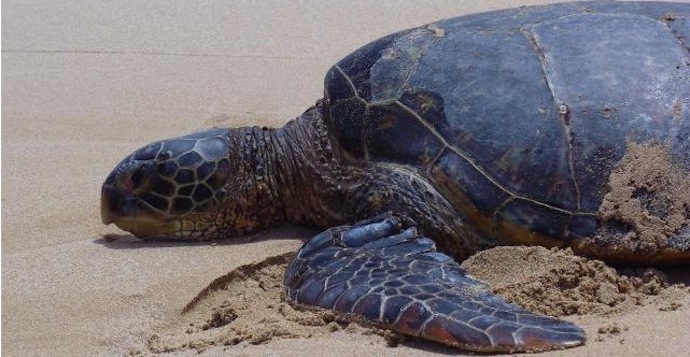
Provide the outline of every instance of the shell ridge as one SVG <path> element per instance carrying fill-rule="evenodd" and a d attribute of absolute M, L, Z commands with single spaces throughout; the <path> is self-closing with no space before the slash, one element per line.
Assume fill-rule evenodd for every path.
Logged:
<path fill-rule="evenodd" d="M 526 27 L 521 31 L 535 50 L 544 78 L 546 86 L 549 90 L 554 102 L 554 106 L 559 108 L 559 121 L 564 134 L 563 136 L 566 141 L 566 146 L 567 150 L 566 155 L 568 163 L 568 169 L 571 182 L 575 189 L 576 201 L 576 208 L 579 212 L 581 208 L 581 196 L 580 187 L 575 175 L 572 144 L 573 138 L 569 123 L 569 118 L 570 114 L 566 103 L 562 100 L 562 96 L 557 93 L 557 89 L 553 82 L 556 77 L 555 72 L 550 64 L 547 54 L 539 41 L 538 36 L 534 30 L 534 25 Z M 561 17 L 573 16 L 567 15 Z"/>

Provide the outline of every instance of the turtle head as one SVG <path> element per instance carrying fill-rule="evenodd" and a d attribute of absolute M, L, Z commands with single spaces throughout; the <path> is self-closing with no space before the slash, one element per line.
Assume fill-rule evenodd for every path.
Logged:
<path fill-rule="evenodd" d="M 101 200 L 101 215 L 104 224 L 113 224 L 141 238 L 164 238 L 175 239 L 206 238 L 210 236 L 209 232 L 218 229 L 213 224 L 226 194 L 226 186 L 232 175 L 228 137 L 228 129 L 214 129 L 177 138 L 155 142 L 141 148 L 125 158 L 108 176 L 102 187 Z M 232 178 L 239 181 L 243 178 Z"/>

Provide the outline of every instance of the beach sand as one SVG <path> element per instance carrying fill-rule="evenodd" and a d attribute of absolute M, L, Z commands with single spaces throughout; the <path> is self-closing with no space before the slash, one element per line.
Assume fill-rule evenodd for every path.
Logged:
<path fill-rule="evenodd" d="M 2 71 L 2 352 L 8 356 L 62 356 L 163 355 L 201 356 L 441 355 L 459 353 L 452 349 L 342 322 L 332 315 L 298 312 L 279 300 L 279 284 L 285 262 L 314 231 L 289 225 L 234 241 L 194 243 L 145 243 L 100 222 L 99 198 L 101 181 L 121 158 L 144 143 L 217 125 L 281 125 L 300 114 L 322 95 L 322 76 L 333 63 L 359 46 L 388 33 L 447 17 L 487 10 L 547 2 L 498 0 L 482 2 L 435 1 L 298 1 L 207 1 L 202 4 L 122 1 L 7 1 L 3 2 Z M 541 354 L 545 356 L 669 356 L 686 354 L 690 349 L 690 274 L 686 266 L 666 271 L 668 284 L 657 273 L 615 272 L 600 263 L 541 248 L 497 248 L 465 261 L 466 268 L 509 298 L 548 313 L 575 313 L 564 318 L 584 326 L 590 338 L 584 347 Z M 584 288 L 560 295 L 548 285 L 563 277 L 580 279 Z M 204 289 L 220 277 L 220 288 Z M 118 236 L 113 242 L 103 238 L 110 234 Z M 624 275 L 643 276 L 638 281 Z M 627 293 L 616 293 L 624 285 Z"/>

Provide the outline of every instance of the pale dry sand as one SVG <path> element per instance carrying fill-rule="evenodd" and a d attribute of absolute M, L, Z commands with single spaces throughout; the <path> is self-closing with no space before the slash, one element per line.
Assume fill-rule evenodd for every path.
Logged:
<path fill-rule="evenodd" d="M 301 113 L 321 95 L 323 74 L 331 64 L 355 48 L 387 33 L 454 15 L 548 1 L 517 1 L 501 0 L 482 2 L 434 1 L 351 1 L 345 2 L 209 1 L 199 5 L 183 2 L 92 1 L 81 3 L 63 0 L 41 1 L 3 1 L 2 56 L 2 132 L 2 351 L 8 356 L 106 356 L 133 353 L 151 354 L 152 334 L 166 338 L 184 318 L 181 309 L 213 280 L 239 267 L 296 250 L 312 231 L 285 226 L 238 244 L 159 244 L 142 242 L 126 237 L 109 244 L 102 239 L 103 234 L 123 232 L 101 225 L 99 215 L 99 187 L 106 174 L 123 156 L 144 143 L 221 123 L 237 125 L 279 125 Z M 570 318 L 586 328 L 591 340 L 583 347 L 543 355 L 574 356 L 606 355 L 619 356 L 684 355 L 690 350 L 690 297 L 683 295 L 670 299 L 649 300 L 616 313 L 583 315 Z M 232 347 L 212 346 L 200 355 L 419 355 L 456 354 L 453 350 L 409 340 L 395 348 L 387 347 L 385 339 L 365 329 L 350 327 L 343 330 L 314 332 L 310 338 L 279 338 L 255 345 L 244 341 Z M 690 275 L 683 268 L 673 270 L 674 281 L 690 284 Z M 196 356 L 195 349 L 181 349 L 171 354 Z M 496 270 L 512 270 L 518 264 L 496 265 Z"/>

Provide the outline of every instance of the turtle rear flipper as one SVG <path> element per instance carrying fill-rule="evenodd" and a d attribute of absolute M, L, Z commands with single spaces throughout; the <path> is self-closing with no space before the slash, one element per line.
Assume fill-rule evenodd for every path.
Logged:
<path fill-rule="evenodd" d="M 472 278 L 451 258 L 437 251 L 432 240 L 418 235 L 415 227 L 403 229 L 398 219 L 390 216 L 358 225 L 337 227 L 319 234 L 303 247 L 287 270 L 284 282 L 287 299 L 292 303 L 317 306 L 348 314 L 353 314 L 377 325 L 405 334 L 419 337 L 475 351 L 538 351 L 578 346 L 585 342 L 584 330 L 571 323 L 533 313 L 491 294 L 484 284 Z"/>

